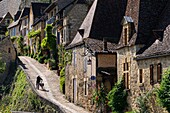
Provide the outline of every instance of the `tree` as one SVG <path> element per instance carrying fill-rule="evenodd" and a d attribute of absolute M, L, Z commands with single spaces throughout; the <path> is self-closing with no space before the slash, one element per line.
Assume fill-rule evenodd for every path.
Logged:
<path fill-rule="evenodd" d="M 170 69 L 169 69 L 165 71 L 163 75 L 163 78 L 161 82 L 160 87 L 157 91 L 157 95 L 158 103 L 162 106 L 166 108 L 169 113 L 170 113 Z"/>
<path fill-rule="evenodd" d="M 123 111 L 127 105 L 127 100 L 126 102 L 127 98 L 127 94 L 125 90 L 124 91 L 124 86 L 123 79 L 119 81 L 118 81 L 113 88 L 109 93 L 107 97 L 108 99 L 108 106 L 111 107 L 113 113 L 114 112 L 119 113 L 123 113 Z"/>

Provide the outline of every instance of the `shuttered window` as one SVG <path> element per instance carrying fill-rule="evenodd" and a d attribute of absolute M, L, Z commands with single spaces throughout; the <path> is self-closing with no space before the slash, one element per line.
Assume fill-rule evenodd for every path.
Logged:
<path fill-rule="evenodd" d="M 162 73 L 162 66 L 160 62 L 157 66 L 157 81 L 160 82 L 161 82 L 161 81 L 162 75 L 161 77 Z"/>
<path fill-rule="evenodd" d="M 125 63 L 123 63 L 123 76 L 125 89 L 130 89 L 129 84 L 130 86 L 129 75 L 129 66 L 128 68 L 129 64 L 127 61 L 127 57 L 125 60 Z"/>
<path fill-rule="evenodd" d="M 139 71 L 139 82 L 142 83 L 143 83 L 143 70 L 141 68 Z"/>
<path fill-rule="evenodd" d="M 153 85 L 154 83 L 154 78 L 153 75 L 154 77 L 153 73 L 154 74 L 153 70 L 154 72 L 153 68 L 154 69 L 153 65 L 150 65 L 150 84 Z"/>

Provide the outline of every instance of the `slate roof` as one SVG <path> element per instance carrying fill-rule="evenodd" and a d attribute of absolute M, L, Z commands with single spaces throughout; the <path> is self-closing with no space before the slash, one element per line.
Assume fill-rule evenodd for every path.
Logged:
<path fill-rule="evenodd" d="M 57 1 L 55 1 L 49 5 L 44 11 L 44 12 L 48 12 L 47 13 L 51 11 L 51 9 L 52 9 L 57 5 Z"/>
<path fill-rule="evenodd" d="M 21 11 L 17 11 L 17 12 L 14 16 L 14 21 L 18 20 L 21 14 Z"/>
<path fill-rule="evenodd" d="M 120 24 L 122 19 L 125 12 L 125 6 L 121 5 L 123 6 L 120 5 L 121 1 L 117 2 L 116 2 L 113 0 L 109 0 L 105 1 L 101 0 L 95 0 L 88 13 L 82 24 L 79 29 L 80 32 L 77 32 L 77 33 L 73 40 L 68 47 L 73 47 L 78 44 L 82 42 L 88 38 L 88 40 L 91 39 L 90 41 L 94 41 L 98 42 L 100 40 L 102 43 L 104 38 L 105 39 L 110 42 L 114 43 L 118 43 L 122 28 Z M 119 14 L 117 13 L 118 11 L 119 13 Z M 89 40 L 88 43 L 90 43 Z M 82 35 L 81 33 L 82 31 Z"/>
<path fill-rule="evenodd" d="M 169 25 L 166 30 L 164 34 L 165 34 L 165 36 L 163 40 L 161 41 L 157 39 L 152 45 L 141 54 L 137 55 L 137 59 L 139 60 L 140 59 L 144 59 L 149 58 L 156 57 L 164 55 L 170 55 L 170 25 Z"/>
<path fill-rule="evenodd" d="M 49 3 L 43 3 L 33 2 L 31 3 L 33 14 L 35 17 L 41 17 L 43 15 L 43 11 L 49 6 Z"/>
<path fill-rule="evenodd" d="M 18 20 L 11 23 L 8 27 L 8 29 L 9 29 L 18 25 L 20 20 L 18 18 Z"/>
<path fill-rule="evenodd" d="M 16 13 L 18 9 L 21 2 L 21 0 L 2 0 L 0 3 L 0 17 L 1 17 L 8 12 L 10 12 L 10 13 L 12 16 L 13 17 Z"/>
<path fill-rule="evenodd" d="M 29 16 L 30 10 L 30 8 L 29 7 L 25 7 L 22 11 L 20 19 L 21 18 L 22 20 L 23 17 L 28 16 Z"/>
<path fill-rule="evenodd" d="M 156 40 L 155 41 L 150 47 L 146 48 L 146 50 L 141 54 L 137 55 L 137 59 L 142 59 L 156 57 L 164 55 L 170 55 L 170 17 L 169 19 L 170 15 L 170 1 L 168 1 L 168 4 L 167 2 L 166 6 L 160 15 L 160 18 L 156 28 L 158 29 L 154 31 L 153 32 L 153 36 L 154 36 Z"/>

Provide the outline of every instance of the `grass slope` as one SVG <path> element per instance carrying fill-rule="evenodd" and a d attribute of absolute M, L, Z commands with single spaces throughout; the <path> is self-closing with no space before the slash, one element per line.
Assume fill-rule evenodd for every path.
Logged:
<path fill-rule="evenodd" d="M 10 113 L 11 109 L 13 111 L 27 111 L 32 112 L 30 111 L 37 112 L 52 113 L 56 113 L 57 111 L 50 106 L 47 105 L 38 98 L 37 95 L 34 94 L 26 79 L 26 76 L 23 71 L 19 68 L 18 68 L 15 75 L 12 83 L 8 89 L 9 85 L 9 84 L 0 87 L 1 95 L 3 91 L 3 95 L 1 99 L 0 97 L 0 113 Z"/>

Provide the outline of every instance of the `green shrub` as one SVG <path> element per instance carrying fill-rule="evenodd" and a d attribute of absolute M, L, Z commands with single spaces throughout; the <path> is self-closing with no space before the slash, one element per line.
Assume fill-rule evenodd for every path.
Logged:
<path fill-rule="evenodd" d="M 34 54 L 32 53 L 31 52 L 30 57 L 33 58 Z"/>
<path fill-rule="evenodd" d="M 65 67 L 61 69 L 63 70 L 60 71 L 60 90 L 63 94 L 65 92 L 64 88 L 65 90 Z"/>
<path fill-rule="evenodd" d="M 118 81 L 113 88 L 108 94 L 107 96 L 108 100 L 108 105 L 112 110 L 113 112 L 122 113 L 123 113 L 124 110 L 127 105 L 127 94 L 124 88 L 124 86 L 123 79 L 119 81 Z"/>
<path fill-rule="evenodd" d="M 44 63 L 44 57 L 42 56 L 41 55 L 38 59 L 39 64 L 40 63 Z"/>
<path fill-rule="evenodd" d="M 170 69 L 169 69 L 165 71 L 163 75 L 162 81 L 161 82 L 160 87 L 157 91 L 157 98 L 158 102 L 161 106 L 166 108 L 169 113 L 170 113 Z"/>

